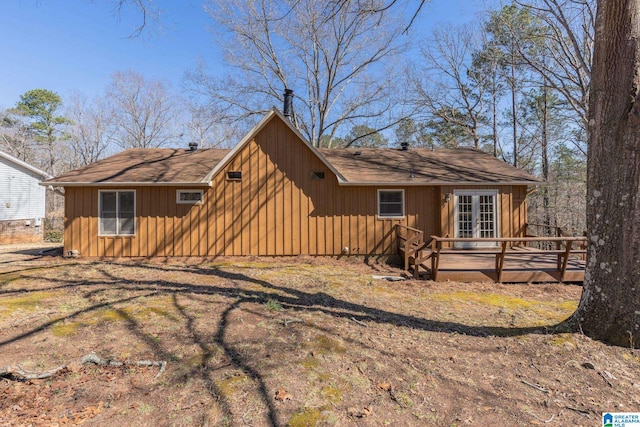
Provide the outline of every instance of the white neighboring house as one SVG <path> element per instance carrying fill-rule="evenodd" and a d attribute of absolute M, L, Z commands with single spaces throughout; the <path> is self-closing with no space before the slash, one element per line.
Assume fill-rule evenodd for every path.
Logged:
<path fill-rule="evenodd" d="M 24 162 L 19 159 L 0 151 L 0 244 L 38 242 L 43 240 L 43 220 L 45 216 L 45 201 L 46 187 L 39 185 L 43 180 L 50 178 L 49 174 Z"/>

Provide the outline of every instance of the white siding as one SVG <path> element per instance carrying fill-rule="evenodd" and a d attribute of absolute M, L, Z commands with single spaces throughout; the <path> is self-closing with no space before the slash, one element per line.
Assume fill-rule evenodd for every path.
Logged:
<path fill-rule="evenodd" d="M 45 187 L 39 185 L 42 179 L 39 175 L 4 158 L 0 157 L 0 220 L 15 220 L 41 218 L 45 217 Z"/>

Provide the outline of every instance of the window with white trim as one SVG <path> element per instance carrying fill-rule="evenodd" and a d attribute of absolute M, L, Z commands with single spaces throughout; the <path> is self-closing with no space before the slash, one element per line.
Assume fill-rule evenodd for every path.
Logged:
<path fill-rule="evenodd" d="M 378 190 L 378 216 L 382 218 L 399 218 L 404 217 L 404 190 Z"/>
<path fill-rule="evenodd" d="M 201 204 L 203 200 L 203 190 L 177 190 L 176 197 L 176 204 Z"/>
<path fill-rule="evenodd" d="M 135 235 L 135 190 L 99 190 L 99 235 Z"/>

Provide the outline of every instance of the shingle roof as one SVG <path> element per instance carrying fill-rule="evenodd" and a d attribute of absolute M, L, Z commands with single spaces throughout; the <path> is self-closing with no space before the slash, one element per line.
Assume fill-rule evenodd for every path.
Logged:
<path fill-rule="evenodd" d="M 164 148 L 144 149 L 140 148 L 127 150 L 84 167 L 53 178 L 45 183 L 58 185 L 137 184 L 143 185 L 166 184 L 209 184 L 205 179 L 209 173 L 215 166 L 229 151 L 224 149 L 201 149 L 193 151 L 182 149 L 172 149 Z"/>
<path fill-rule="evenodd" d="M 390 184 L 417 185 L 476 184 L 541 184 L 542 181 L 488 154 L 473 148 L 444 149 L 412 148 L 407 150 L 391 149 L 361 148 L 363 149 L 320 149 L 321 154 L 334 166 L 350 185 L 371 185 Z"/>
<path fill-rule="evenodd" d="M 51 179 L 44 183 L 62 186 L 133 185 L 210 185 L 212 176 L 220 170 L 273 118 L 279 117 L 337 176 L 340 185 L 436 185 L 458 184 L 481 185 L 486 184 L 501 185 L 537 185 L 542 181 L 488 154 L 474 148 L 443 149 L 411 148 L 407 150 L 381 148 L 343 149 L 315 149 L 304 138 L 278 110 L 272 109 L 232 150 L 220 149 L 201 149 L 193 151 L 182 149 L 133 149 L 125 151 L 82 168 Z"/>

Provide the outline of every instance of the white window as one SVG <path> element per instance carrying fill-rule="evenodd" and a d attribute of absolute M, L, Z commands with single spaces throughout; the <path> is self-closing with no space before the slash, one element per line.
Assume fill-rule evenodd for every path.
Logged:
<path fill-rule="evenodd" d="M 404 217 L 404 190 L 378 190 L 378 216 L 382 218 L 400 218 Z"/>
<path fill-rule="evenodd" d="M 99 235 L 135 235 L 135 191 L 131 190 L 99 190 Z"/>
<path fill-rule="evenodd" d="M 201 204 L 203 200 L 203 190 L 177 190 L 176 197 L 176 204 Z"/>

